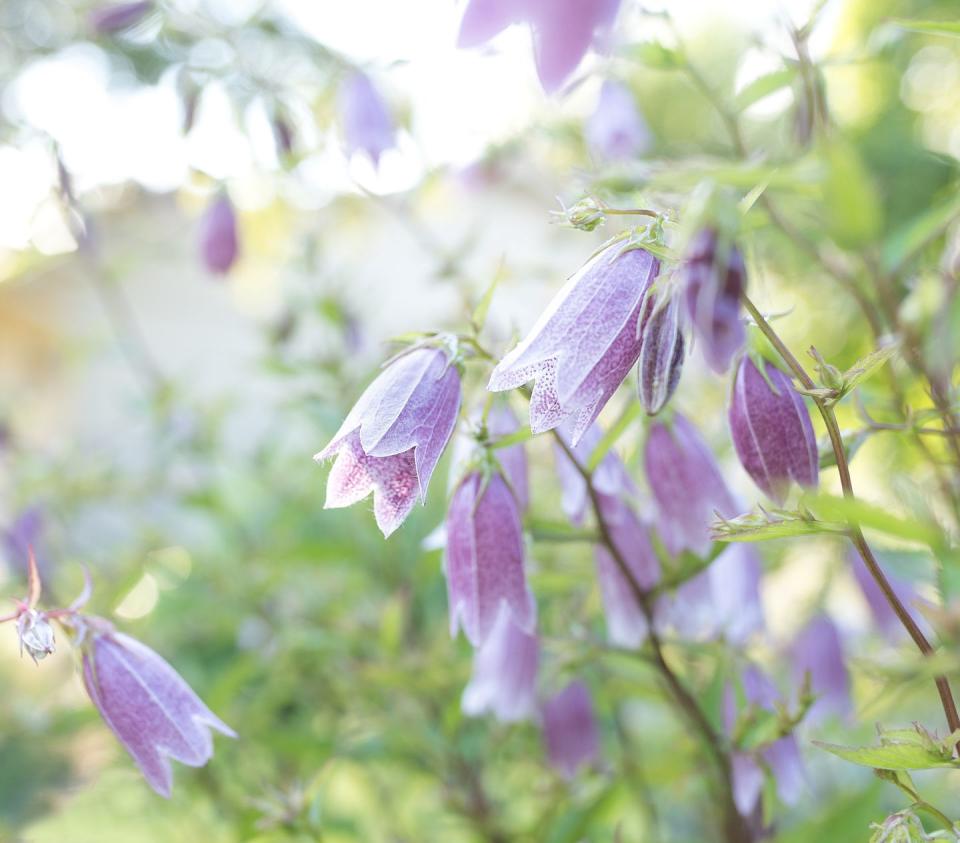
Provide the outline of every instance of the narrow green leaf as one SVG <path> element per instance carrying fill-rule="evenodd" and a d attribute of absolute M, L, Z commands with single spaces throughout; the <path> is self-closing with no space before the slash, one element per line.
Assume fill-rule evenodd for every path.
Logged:
<path fill-rule="evenodd" d="M 877 506 L 858 499 L 853 499 L 821 493 L 803 495 L 802 504 L 812 510 L 819 519 L 857 524 L 902 539 L 919 542 L 935 548 L 943 544 L 943 537 L 936 525 L 913 519 L 909 520 L 893 514 Z"/>
<path fill-rule="evenodd" d="M 942 35 L 956 37 L 960 37 L 960 22 L 954 21 L 940 21 L 918 20 L 898 19 L 893 22 L 902 28 L 921 33 Z"/>
<path fill-rule="evenodd" d="M 872 768 L 890 770 L 915 770 L 958 767 L 958 763 L 944 757 L 939 753 L 916 743 L 891 741 L 883 745 L 871 747 L 852 747 L 816 741 L 812 741 L 816 746 L 852 763 Z"/>
<path fill-rule="evenodd" d="M 841 389 L 841 394 L 847 394 L 858 385 L 869 377 L 888 361 L 892 359 L 899 351 L 898 343 L 893 343 L 875 350 L 859 360 L 843 373 L 843 383 Z"/>
<path fill-rule="evenodd" d="M 534 434 L 529 427 L 525 427 L 514 432 L 497 439 L 490 444 L 490 448 L 495 450 L 504 448 L 523 443 L 533 438 Z"/>
<path fill-rule="evenodd" d="M 892 235 L 885 239 L 881 253 L 881 263 L 885 271 L 891 273 L 896 271 L 928 243 L 938 237 L 960 214 L 960 193 L 951 191 L 949 199 L 926 210 L 895 231 Z"/>
<path fill-rule="evenodd" d="M 791 68 L 784 68 L 761 76 L 746 86 L 736 95 L 734 103 L 737 110 L 742 111 L 769 95 L 789 86 L 794 79 L 795 71 Z"/>
<path fill-rule="evenodd" d="M 587 470 L 591 472 L 597 468 L 603 459 L 616 443 L 621 435 L 640 414 L 642 409 L 639 401 L 631 401 L 614 424 L 605 433 L 590 456 L 586 466 Z"/>
<path fill-rule="evenodd" d="M 504 263 L 502 259 L 493 278 L 474 309 L 471 320 L 475 330 L 478 334 L 482 331 L 496 290 L 499 285 L 507 275 Z"/>
<path fill-rule="evenodd" d="M 799 512 L 777 510 L 772 512 L 748 513 L 729 520 L 725 519 L 718 520 L 711 525 L 711 536 L 714 540 L 724 542 L 756 542 L 807 535 L 830 533 L 845 533 L 848 528 L 846 524 L 818 520 Z"/>

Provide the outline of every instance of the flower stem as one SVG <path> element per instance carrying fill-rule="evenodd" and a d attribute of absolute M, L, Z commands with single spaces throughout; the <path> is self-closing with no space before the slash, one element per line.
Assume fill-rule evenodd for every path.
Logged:
<path fill-rule="evenodd" d="M 856 549 L 899 620 L 923 655 L 928 657 L 934 653 L 933 648 L 895 592 L 879 565 L 858 524 L 850 524 L 849 538 Z M 833 408 L 820 399 L 814 398 L 815 403 L 824 421 L 832 446 L 844 496 L 849 499 L 855 498 L 850 471 L 839 426 Z M 817 385 L 746 294 L 741 297 L 745 307 L 761 330 L 806 389 L 813 389 Z M 941 675 L 934 678 L 950 732 L 960 729 L 960 717 L 946 676 Z"/>

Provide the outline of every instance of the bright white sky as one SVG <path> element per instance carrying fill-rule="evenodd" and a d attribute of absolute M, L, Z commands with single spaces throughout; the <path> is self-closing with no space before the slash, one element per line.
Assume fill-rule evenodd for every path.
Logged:
<path fill-rule="evenodd" d="M 536 82 L 527 30 L 517 27 L 501 34 L 487 51 L 457 51 L 454 43 L 463 3 L 456 0 L 351 0 L 272 0 L 306 32 L 371 69 L 388 94 L 410 102 L 414 137 L 402 137 L 399 149 L 386 153 L 378 173 L 364 160 L 346 161 L 337 143 L 324 144 L 325 151 L 306 159 L 296 172 L 304 204 L 320 205 L 336 192 L 355 189 L 357 182 L 382 193 L 413 186 L 426 168 L 442 164 L 467 165 L 491 142 L 519 132 L 539 116 L 553 113 L 587 114 L 597 89 L 587 84 L 569 98 L 546 99 Z M 27 66 L 5 97 L 4 107 L 57 141 L 79 193 L 132 180 L 153 191 L 171 191 L 183 185 L 192 168 L 229 183 L 236 202 L 251 207 L 270 200 L 274 186 L 262 173 L 276 165 L 268 121 L 264 111 L 252 108 L 239 127 L 222 90 L 210 85 L 203 98 L 194 129 L 185 139 L 181 133 L 181 109 L 173 78 L 140 90 L 111 88 L 106 59 L 96 46 L 82 44 Z M 73 247 L 50 196 L 56 177 L 48 140 L 40 135 L 20 147 L 0 147 L 0 252 L 34 247 L 49 254 Z M 773 67 L 776 49 L 788 49 L 778 22 L 788 13 L 796 21 L 804 21 L 812 0 L 669 0 L 670 10 L 682 28 L 693 32 L 712 16 L 724 15 L 761 34 L 770 51 L 745 54 L 739 81 L 742 86 Z M 220 20 L 242 19 L 259 3 L 255 0 L 180 0 L 182 6 L 201 6 Z M 624 0 L 620 21 L 642 39 L 638 24 L 632 0 Z M 664 5 L 668 0 L 645 3 L 648 10 Z M 774 101 L 766 107 L 783 108 Z"/>

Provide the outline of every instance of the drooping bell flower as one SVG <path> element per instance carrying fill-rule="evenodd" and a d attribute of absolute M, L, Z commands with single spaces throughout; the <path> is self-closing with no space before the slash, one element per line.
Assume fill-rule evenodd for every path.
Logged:
<path fill-rule="evenodd" d="M 501 611 L 505 608 L 513 622 L 523 631 L 532 635 L 535 623 L 535 605 L 527 584 L 524 569 L 524 546 L 521 521 L 517 501 L 501 475 L 495 471 L 486 479 L 478 472 L 473 472 L 464 479 L 453 493 L 447 512 L 445 566 L 448 595 L 451 635 L 455 636 L 461 627 L 472 646 L 479 647 L 488 639 Z"/>
<path fill-rule="evenodd" d="M 789 734 L 774 741 L 757 751 L 733 751 L 731 761 L 731 771 L 733 780 L 734 800 L 740 813 L 745 816 L 752 814 L 760 797 L 763 784 L 763 773 L 761 761 L 769 768 L 775 779 L 778 796 L 787 804 L 794 804 L 800 796 L 805 783 L 805 777 L 802 758 L 794 734 Z M 774 712 L 780 695 L 775 685 L 762 671 L 752 665 L 746 668 L 741 677 L 743 694 L 747 705 Z M 733 688 L 728 684 L 724 694 L 724 725 L 729 736 L 733 733 L 738 714 L 736 696 Z"/>
<path fill-rule="evenodd" d="M 839 632 L 833 622 L 825 615 L 817 615 L 794 638 L 790 651 L 794 681 L 797 687 L 801 687 L 808 673 L 810 678 L 811 688 L 817 699 L 808 711 L 806 721 L 815 723 L 832 714 L 839 717 L 847 717 L 851 712 L 850 682 Z"/>
<path fill-rule="evenodd" d="M 482 44 L 512 24 L 523 22 L 530 26 L 538 75 L 545 92 L 552 93 L 559 89 L 577 67 L 590 48 L 599 44 L 612 25 L 620 4 L 620 0 L 469 0 L 460 28 L 457 46 L 472 47 Z"/>
<path fill-rule="evenodd" d="M 586 483 L 582 475 L 559 444 L 554 445 L 556 470 L 561 490 L 561 507 L 569 520 L 576 525 L 582 524 L 590 504 Z M 592 473 L 592 484 L 598 493 L 611 497 L 636 494 L 636 487 L 619 457 L 611 450 L 606 453 Z M 570 446 L 570 437 L 574 427 L 574 420 L 569 419 L 559 427 L 559 433 L 564 442 L 570 447 L 579 465 L 586 467 L 603 437 L 603 431 L 595 423 L 587 429 L 576 446 Z"/>
<path fill-rule="evenodd" d="M 495 455 L 517 499 L 521 512 L 527 509 L 529 502 L 529 484 L 526 451 L 522 443 L 495 449 Z M 519 422 L 511 409 L 505 402 L 496 401 L 491 408 L 487 420 L 488 431 L 493 442 L 517 432 L 520 428 Z"/>
<path fill-rule="evenodd" d="M 702 557 L 711 547 L 710 525 L 715 519 L 715 511 L 726 517 L 732 517 L 736 510 L 735 502 L 706 443 L 691 423 L 678 413 L 670 423 L 655 422 L 650 426 L 645 447 L 645 471 L 657 511 L 656 528 L 668 551 L 675 555 L 685 548 Z"/>
<path fill-rule="evenodd" d="M 809 413 L 802 397 L 793 387 L 789 377 L 772 364 L 764 362 L 766 378 L 757 367 L 749 355 L 744 355 L 737 371 L 728 415 L 732 439 L 740 462 L 759 488 L 779 504 L 783 504 L 792 482 L 807 487 L 817 487 L 819 473 L 818 451 Z"/>
<path fill-rule="evenodd" d="M 643 248 L 625 248 L 616 242 L 593 258 L 566 283 L 525 339 L 500 361 L 491 375 L 487 388 L 492 391 L 510 390 L 535 379 L 530 406 L 530 426 L 535 435 L 554 428 L 569 416 L 575 420 L 569 441 L 575 445 L 625 378 L 641 352 L 637 326 L 644 293 L 659 272 L 659 261 Z"/>
<path fill-rule="evenodd" d="M 216 274 L 226 274 L 234 264 L 239 254 L 239 239 L 237 219 L 234 208 L 226 194 L 221 193 L 207 209 L 201 221 L 201 252 L 204 264 L 209 271 Z"/>
<path fill-rule="evenodd" d="M 143 0 L 139 2 L 129 2 L 107 5 L 96 8 L 90 12 L 89 21 L 92 29 L 99 35 L 108 35 L 123 31 L 139 23 L 153 8 L 153 0 Z"/>
<path fill-rule="evenodd" d="M 638 393 L 641 402 L 648 415 L 656 415 L 666 404 L 678 386 L 685 353 L 685 341 L 680 322 L 680 304 L 676 295 L 660 301 L 650 290 L 647 296 L 639 328 L 641 344 L 638 368 Z"/>
<path fill-rule="evenodd" d="M 764 618 L 759 589 L 762 572 L 759 556 L 753 548 L 744 544 L 733 544 L 721 553 L 708 568 L 679 587 L 670 604 L 669 618 L 682 637 L 694 640 L 721 638 L 736 646 L 744 644 L 752 633 L 764 627 Z"/>
<path fill-rule="evenodd" d="M 680 269 L 688 315 L 708 365 L 719 374 L 727 370 L 734 355 L 743 346 L 746 336 L 745 329 L 740 313 L 740 298 L 746 286 L 746 272 L 742 255 L 736 245 L 722 240 L 715 229 L 705 228 L 693 238 Z"/>
<path fill-rule="evenodd" d="M 568 779 L 573 779 L 581 768 L 598 762 L 600 754 L 600 737 L 589 690 L 581 681 L 572 681 L 562 690 L 544 703 L 542 711 L 544 739 L 550 764 L 559 774 Z"/>
<path fill-rule="evenodd" d="M 905 634 L 905 630 L 881 589 L 856 551 L 852 550 L 848 553 L 848 561 L 852 568 L 854 576 L 877 626 L 886 638 L 891 641 L 896 641 Z M 884 573 L 892 588 L 902 604 L 908 609 L 923 629 L 924 623 L 923 616 L 912 610 L 920 598 L 915 588 L 909 581 L 890 572 L 884 567 Z"/>
<path fill-rule="evenodd" d="M 647 621 L 632 587 L 607 547 L 599 543 L 594 547 L 598 581 L 603 601 L 608 640 L 614 645 L 630 648 L 639 647 L 646 638 L 648 630 Z M 646 592 L 660 580 L 660 567 L 646 529 L 632 509 L 619 498 L 602 495 L 599 499 L 601 513 L 614 545 L 626 562 L 635 582 Z"/>
<path fill-rule="evenodd" d="M 385 101 L 368 76 L 360 72 L 353 72 L 341 82 L 338 91 L 338 109 L 347 156 L 360 152 L 367 155 L 375 167 L 379 165 L 381 154 L 395 146 L 394 122 Z"/>
<path fill-rule="evenodd" d="M 596 108 L 586 122 L 584 134 L 591 151 L 601 159 L 620 160 L 634 158 L 649 150 L 651 143 L 650 131 L 638 110 L 634 97 L 629 88 L 620 83 L 608 80 L 602 85 Z"/>
<path fill-rule="evenodd" d="M 539 642 L 537 636 L 521 629 L 513 620 L 509 611 L 502 609 L 488 638 L 475 652 L 471 679 L 464 691 L 461 703 L 462 711 L 473 716 L 490 711 L 500 722 L 515 722 L 531 718 L 536 710 L 536 687 L 539 664 Z"/>
<path fill-rule="evenodd" d="M 424 501 L 431 477 L 455 426 L 460 404 L 460 377 L 457 369 L 444 350 L 433 347 L 420 347 L 403 354 L 390 363 L 363 393 L 329 444 L 313 458 L 318 461 L 337 456 L 328 478 L 325 508 L 346 507 L 374 493 L 374 512 L 378 527 L 388 537 L 408 516 L 418 496 Z"/>
<path fill-rule="evenodd" d="M 114 630 L 110 623 L 99 618 L 83 618 L 86 637 L 82 662 L 83 681 L 89 695 L 105 722 L 134 759 L 150 786 L 161 796 L 170 797 L 172 783 L 170 758 L 195 767 L 204 766 L 213 755 L 212 729 L 234 738 L 236 733 L 211 712 L 177 672 L 154 651 L 130 637 Z"/>

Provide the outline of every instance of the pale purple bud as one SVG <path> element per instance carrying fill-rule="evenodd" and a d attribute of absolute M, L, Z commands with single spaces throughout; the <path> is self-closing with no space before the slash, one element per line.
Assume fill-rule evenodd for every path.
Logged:
<path fill-rule="evenodd" d="M 19 639 L 21 656 L 25 649 L 35 663 L 47 657 L 55 652 L 55 639 L 53 627 L 44 614 L 34 609 L 27 609 L 20 614 L 17 620 L 17 631 Z"/>
<path fill-rule="evenodd" d="M 235 262 L 239 253 L 239 240 L 236 213 L 228 197 L 224 194 L 220 194 L 207 209 L 201 221 L 201 251 L 204 264 L 209 271 L 216 274 L 226 274 Z"/>
<path fill-rule="evenodd" d="M 848 717 L 851 712 L 850 682 L 839 632 L 833 622 L 826 615 L 819 615 L 811 620 L 796 636 L 791 647 L 791 661 L 795 683 L 800 688 L 809 672 L 812 692 L 818 697 L 807 714 L 807 720 L 814 723 L 831 714 L 840 717 Z"/>
<path fill-rule="evenodd" d="M 236 733 L 212 713 L 176 671 L 154 651 L 130 637 L 114 631 L 106 620 L 86 618 L 90 635 L 82 659 L 83 679 L 88 694 L 104 720 L 134 759 L 150 786 L 160 795 L 169 797 L 172 785 L 171 758 L 193 767 L 204 766 L 213 755 L 212 729 L 234 738 Z"/>
<path fill-rule="evenodd" d="M 613 556 L 605 545 L 597 544 L 595 548 L 597 575 L 604 607 L 608 640 L 615 645 L 630 648 L 640 647 L 647 635 L 648 625 L 630 582 L 625 578 Z M 646 529 L 632 509 L 619 498 L 601 495 L 599 499 L 601 513 L 614 545 L 624 559 L 634 579 L 644 592 L 650 589 L 660 580 L 660 567 Z"/>
<path fill-rule="evenodd" d="M 480 473 L 474 472 L 463 480 L 452 496 L 446 518 L 446 539 L 445 571 L 447 582 L 451 635 L 455 636 L 460 627 L 473 646 L 478 647 L 487 640 L 502 609 L 506 608 L 514 623 L 523 631 L 532 634 L 535 626 L 535 605 L 527 584 L 524 569 L 524 544 L 521 521 L 516 499 L 499 473 L 493 473 L 486 482 Z"/>
<path fill-rule="evenodd" d="M 587 142 L 594 154 L 602 158 L 616 160 L 635 158 L 649 150 L 651 143 L 650 131 L 638 110 L 633 94 L 626 85 L 608 80 L 603 83 L 596 108 L 587 121 L 584 134 Z"/>
<path fill-rule="evenodd" d="M 524 21 L 527 11 L 527 0 L 468 0 L 460 26 L 457 42 L 457 47 L 466 48 L 478 46 L 491 39 L 512 24 Z"/>
<path fill-rule="evenodd" d="M 89 17 L 90 26 L 100 35 L 109 35 L 129 28 L 140 22 L 153 8 L 153 0 L 142 0 L 142 2 L 128 2 L 102 6 L 91 11 Z"/>
<path fill-rule="evenodd" d="M 444 350 L 425 346 L 405 353 L 388 365 L 360 397 L 329 444 L 314 457 L 318 461 L 337 457 L 328 479 L 325 508 L 346 507 L 374 493 L 374 512 L 378 527 L 388 537 L 408 517 L 418 495 L 423 502 L 433 472 L 455 426 L 460 404 L 460 376 Z"/>
<path fill-rule="evenodd" d="M 576 525 L 582 524 L 590 503 L 586 484 L 582 475 L 559 444 L 555 444 L 556 468 L 561 490 L 561 507 L 570 521 Z M 611 449 L 603 457 L 592 473 L 592 483 L 598 493 L 612 497 L 636 493 L 636 487 L 619 457 Z M 585 468 L 603 437 L 603 430 L 594 423 L 586 430 L 576 446 L 571 445 L 576 461 Z M 570 436 L 576 421 L 569 419 L 559 426 L 559 433 L 564 442 L 570 445 Z"/>
<path fill-rule="evenodd" d="M 587 52 L 609 29 L 618 11 L 620 0 L 526 0 L 529 6 L 528 13 L 533 35 L 534 54 L 538 75 L 544 89 L 548 94 L 558 90 L 578 66 Z"/>
<path fill-rule="evenodd" d="M 664 407 L 678 386 L 685 353 L 685 342 L 680 323 L 680 307 L 678 299 L 674 296 L 663 302 L 657 301 L 657 297 L 648 293 L 640 328 L 640 338 L 641 344 L 638 368 L 638 391 L 640 400 L 649 415 L 655 415 Z"/>
<path fill-rule="evenodd" d="M 728 417 L 733 443 L 741 463 L 758 487 L 779 504 L 783 504 L 792 482 L 808 487 L 817 487 L 819 474 L 819 462 L 817 446 L 809 413 L 802 397 L 793 387 L 789 377 L 772 364 L 765 362 L 765 378 L 748 354 L 742 358 L 736 375 Z"/>
<path fill-rule="evenodd" d="M 575 419 L 570 442 L 575 445 L 625 378 L 641 352 L 637 326 L 644 292 L 659 272 L 659 261 L 642 248 L 623 249 L 623 244 L 615 244 L 592 259 L 566 283 L 525 339 L 500 361 L 491 375 L 487 388 L 492 391 L 509 390 L 535 380 L 530 406 L 530 426 L 535 435 L 554 428 L 569 416 Z"/>
<path fill-rule="evenodd" d="M 394 123 L 385 101 L 366 75 L 355 71 L 341 82 L 338 92 L 338 108 L 346 151 L 349 156 L 360 151 L 369 157 L 374 166 L 378 166 L 381 154 L 395 146 Z"/>
<path fill-rule="evenodd" d="M 698 555 L 704 555 L 711 546 L 710 525 L 716 518 L 715 511 L 726 518 L 735 515 L 736 504 L 706 443 L 690 422 L 677 413 L 670 423 L 656 422 L 650 426 L 645 447 L 645 471 L 657 510 L 656 528 L 668 551 L 675 555 L 686 548 Z"/>
<path fill-rule="evenodd" d="M 521 442 L 504 448 L 496 448 L 495 455 L 517 499 L 521 512 L 525 511 L 529 505 L 528 466 L 525 448 Z M 493 441 L 510 435 L 520 430 L 520 425 L 514 413 L 506 403 L 498 401 L 491 407 L 487 421 L 487 427 Z"/>
<path fill-rule="evenodd" d="M 688 314 L 708 365 L 717 373 L 725 373 L 735 353 L 744 345 L 746 334 L 740 314 L 740 298 L 746 286 L 745 266 L 739 249 L 734 244 L 721 244 L 716 230 L 708 228 L 700 231 L 692 241 L 680 269 Z"/>
<path fill-rule="evenodd" d="M 763 789 L 763 771 L 756 759 L 750 754 L 742 752 L 732 752 L 731 757 L 731 772 L 734 802 L 741 816 L 751 816 Z"/>
<path fill-rule="evenodd" d="M 762 572 L 759 556 L 753 548 L 743 544 L 735 544 L 723 551 L 707 569 L 679 587 L 673 600 L 669 616 L 681 636 L 693 639 L 722 638 L 735 645 L 743 645 L 753 632 L 763 628 L 764 621 L 759 589 Z"/>
<path fill-rule="evenodd" d="M 531 718 L 536 710 L 536 687 L 539 664 L 539 643 L 536 635 L 524 631 L 513 620 L 509 611 L 502 609 L 488 639 L 475 651 L 472 677 L 463 694 L 461 705 L 464 712 L 472 716 L 490 711 L 500 722 L 515 722 Z"/>
<path fill-rule="evenodd" d="M 800 798 L 806 785 L 805 767 L 795 735 L 789 734 L 775 741 L 762 751 L 763 759 L 769 767 L 776 781 L 777 794 L 783 802 L 789 805 L 795 804 Z"/>
<path fill-rule="evenodd" d="M 543 704 L 543 734 L 550 764 L 558 773 L 568 779 L 572 779 L 581 767 L 597 763 L 600 755 L 600 737 L 589 690 L 581 681 L 574 681 Z"/>

